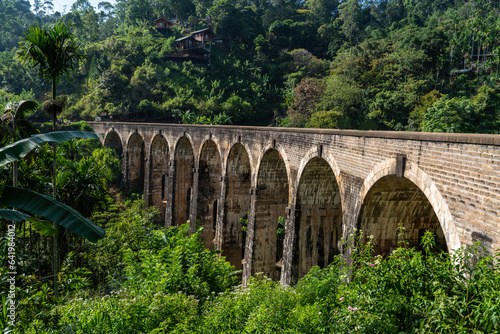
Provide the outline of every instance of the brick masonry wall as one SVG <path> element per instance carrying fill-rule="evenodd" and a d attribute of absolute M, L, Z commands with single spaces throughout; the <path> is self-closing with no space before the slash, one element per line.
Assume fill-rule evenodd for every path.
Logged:
<path fill-rule="evenodd" d="M 281 273 L 281 281 L 286 284 L 290 282 L 291 274 L 295 219 L 294 215 L 299 181 L 308 161 L 317 156 L 328 162 L 339 186 L 342 214 L 342 234 L 345 238 L 358 224 L 364 201 L 377 182 L 388 175 L 405 178 L 417 186 L 429 202 L 439 222 L 449 251 L 481 241 L 493 251 L 500 248 L 500 135 L 415 133 L 403 132 L 307 129 L 218 126 L 130 123 L 91 123 L 95 131 L 105 134 L 103 141 L 110 132 L 116 132 L 121 139 L 125 159 L 127 156 L 128 139 L 135 131 L 143 138 L 145 145 L 145 156 L 150 157 L 152 139 L 159 134 L 164 137 L 168 144 L 169 160 L 173 159 L 177 142 L 184 137 L 188 139 L 194 152 L 195 166 L 199 166 L 202 145 L 209 137 L 217 145 L 221 161 L 221 181 L 227 183 L 226 173 L 227 161 L 231 148 L 237 143 L 241 143 L 249 154 L 251 170 L 251 187 L 255 192 L 260 163 L 265 153 L 270 149 L 277 149 L 285 165 L 288 181 L 288 203 L 276 203 L 287 205 L 289 213 L 285 241 L 285 251 Z M 253 227 L 255 215 L 251 211 L 244 262 L 244 282 L 252 272 L 252 258 L 255 244 Z M 220 195 L 219 203 L 224 203 L 232 194 Z M 171 215 L 167 203 L 166 224 L 170 224 Z M 144 190 L 149 191 L 149 177 L 145 177 Z M 249 204 L 255 208 L 257 196 L 253 195 Z M 196 208 L 197 188 L 193 193 L 192 202 Z M 220 207 L 217 227 L 222 224 Z M 125 177 L 137 174 L 124 170 Z M 169 192 L 167 202 L 171 203 L 173 197 Z M 166 183 L 172 190 L 172 180 Z M 224 233 L 216 234 L 220 240 Z M 275 249 L 265 250 L 275 254 Z M 223 184 L 221 193 L 227 190 Z M 124 161 L 124 169 L 128 166 Z M 146 174 L 150 173 L 147 167 Z"/>

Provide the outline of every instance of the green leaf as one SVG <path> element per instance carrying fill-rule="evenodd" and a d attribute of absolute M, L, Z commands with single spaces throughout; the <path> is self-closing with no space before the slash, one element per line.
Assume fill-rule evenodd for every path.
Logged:
<path fill-rule="evenodd" d="M 38 104 L 36 101 L 30 100 L 22 100 L 16 104 L 10 103 L 6 105 L 5 110 L 6 111 L 12 112 L 17 115 L 20 114 L 20 115 L 24 115 L 24 113 L 34 110 L 38 109 Z"/>
<path fill-rule="evenodd" d="M 79 131 L 60 131 L 30 136 L 32 137 L 20 140 L 10 145 L 0 148 L 0 167 L 14 161 L 19 160 L 25 156 L 39 145 L 46 142 L 54 142 L 61 143 L 76 138 L 98 138 L 98 134 L 93 132 Z"/>
<path fill-rule="evenodd" d="M 58 231 L 53 225 L 50 221 L 42 220 L 32 217 L 29 221 L 32 228 L 42 235 L 49 237 L 58 235 Z"/>
<path fill-rule="evenodd" d="M 25 214 L 17 211 L 16 210 L 4 209 L 0 209 L 0 217 L 7 220 L 12 221 L 21 221 L 28 220 L 32 217 L 30 216 Z"/>
<path fill-rule="evenodd" d="M 7 220 L 12 221 L 29 221 L 31 226 L 35 230 L 39 233 L 43 235 L 48 237 L 57 235 L 58 231 L 54 228 L 52 223 L 48 221 L 42 220 L 36 218 L 20 212 L 15 210 L 7 209 L 0 209 L 0 217 Z"/>
<path fill-rule="evenodd" d="M 62 226 L 76 234 L 94 242 L 104 237 L 105 231 L 88 219 L 83 217 L 78 211 L 64 204 L 57 201 L 51 197 L 33 192 L 29 190 L 21 188 L 9 186 L 5 186 L 3 192 L 0 197 L 0 204 L 29 212 L 31 214 L 43 217 L 57 224 Z"/>

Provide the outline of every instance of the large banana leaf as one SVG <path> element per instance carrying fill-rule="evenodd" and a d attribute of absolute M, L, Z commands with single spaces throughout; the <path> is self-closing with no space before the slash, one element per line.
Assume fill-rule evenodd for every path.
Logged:
<path fill-rule="evenodd" d="M 92 242 L 95 242 L 104 237 L 105 231 L 88 219 L 83 217 L 78 211 L 64 204 L 57 201 L 51 197 L 33 192 L 29 190 L 21 188 L 9 186 L 5 186 L 3 192 L 0 197 L 0 204 L 22 210 L 34 215 L 40 216 L 66 228 L 74 233 L 86 238 Z"/>
<path fill-rule="evenodd" d="M 0 148 L 0 167 L 16 160 L 19 160 L 25 156 L 40 144 L 46 142 L 54 142 L 61 143 L 76 138 L 98 138 L 98 134 L 93 132 L 81 131 L 61 131 L 55 132 L 35 135 L 25 139 L 20 140 L 10 145 Z"/>
<path fill-rule="evenodd" d="M 15 210 L 5 209 L 0 209 L 0 217 L 7 220 L 12 221 L 22 221 L 27 220 L 31 218 L 31 216 L 25 214 Z"/>
<path fill-rule="evenodd" d="M 54 227 L 50 221 L 40 220 L 36 218 L 20 212 L 15 210 L 7 209 L 0 209 L 0 218 L 2 218 L 11 221 L 28 221 L 31 226 L 39 233 L 45 236 L 52 236 L 57 235 L 58 231 Z"/>

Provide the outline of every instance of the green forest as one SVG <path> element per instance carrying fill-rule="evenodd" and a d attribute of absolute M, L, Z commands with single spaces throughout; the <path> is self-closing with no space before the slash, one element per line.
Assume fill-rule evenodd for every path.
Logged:
<path fill-rule="evenodd" d="M 50 90 L 49 84 L 38 76 L 34 69 L 23 66 L 16 58 L 20 40 L 27 28 L 34 25 L 45 26 L 60 22 L 70 25 L 84 56 L 69 81 L 63 81 L 58 90 L 66 108 L 60 118 L 70 120 L 93 120 L 96 116 L 107 115 L 113 120 L 188 123 L 397 130 L 413 131 L 498 133 L 500 119 L 499 56 L 500 44 L 500 3 L 493 0 L 365 0 L 248 1 L 230 0 L 117 0 L 115 5 L 102 1 L 96 9 L 86 0 L 78 0 L 63 14 L 53 11 L 52 0 L 36 0 L 33 8 L 27 0 L 0 0 L 0 93 L 6 100 L 31 98 L 42 101 Z M 214 43 L 209 64 L 172 61 L 165 56 L 175 51 L 177 39 L 204 28 L 210 28 L 223 43 Z M 177 20 L 168 33 L 158 33 L 153 21 L 160 17 Z M 39 110 L 35 115 L 40 121 L 46 116 Z"/>
<path fill-rule="evenodd" d="M 347 0 L 267 1 L 193 0 L 117 0 L 116 6 L 103 1 L 94 9 L 87 0 L 79 0 L 64 14 L 54 12 L 52 0 L 35 0 L 33 6 L 26 0 L 0 0 L 0 251 L 0 330 L 4 333 L 112 333 L 464 333 L 500 333 L 500 256 L 478 243 L 448 252 L 437 251 L 435 236 L 429 230 L 422 235 L 420 247 L 410 248 L 403 224 L 398 227 L 398 247 L 385 257 L 374 255 L 377 241 L 357 229 L 340 242 L 342 251 L 325 269 L 314 265 L 309 273 L 288 287 L 257 273 L 243 286 L 238 272 L 217 249 L 206 249 L 201 227 L 191 232 L 189 223 L 168 228 L 158 223 L 158 209 L 146 206 L 142 194 L 125 190 L 120 156 L 114 149 L 102 146 L 86 120 L 96 120 L 222 124 L 413 131 L 499 133 L 500 117 L 499 55 L 500 47 L 500 5 L 497 1 L 425 0 Z M 168 55 L 176 52 L 176 40 L 208 27 L 221 42 L 212 46 L 209 62 L 173 61 Z M 161 16 L 177 21 L 168 32 L 155 30 L 154 21 Z M 246 231 L 246 219 L 240 218 L 242 231 Z"/>

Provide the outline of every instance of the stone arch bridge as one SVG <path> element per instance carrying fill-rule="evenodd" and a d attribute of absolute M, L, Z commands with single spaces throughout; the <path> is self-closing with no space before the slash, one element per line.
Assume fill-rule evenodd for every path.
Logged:
<path fill-rule="evenodd" d="M 482 241 L 492 252 L 500 248 L 500 135 L 452 134 L 255 127 L 96 122 L 91 124 L 95 131 L 104 134 L 103 144 L 117 149 L 123 158 L 123 176 L 127 188 L 142 191 L 146 202 L 160 209 L 160 218 L 167 226 L 181 224 L 189 220 L 193 230 L 195 219 L 200 220 L 204 227 L 203 237 L 207 247 L 216 246 L 231 263 L 243 271 L 243 282 L 258 271 L 285 284 L 291 284 L 307 273 L 313 265 L 324 267 L 341 251 L 341 238 L 347 238 L 356 227 L 375 238 L 375 251 L 385 255 L 400 243 L 397 230 L 399 223 L 405 227 L 405 240 L 416 247 L 425 230 L 430 230 L 435 234 L 438 248 L 450 250 Z"/>

